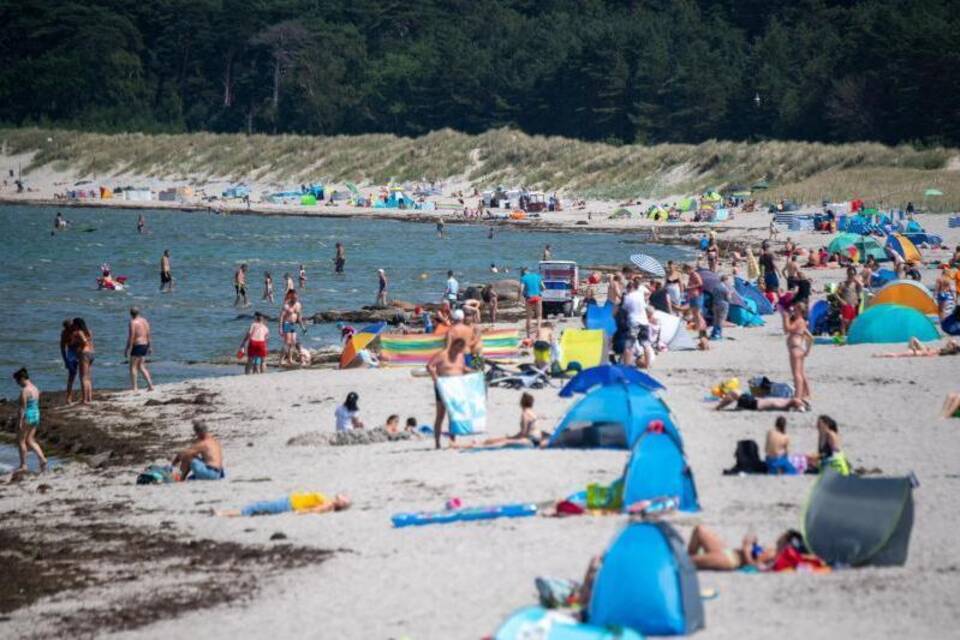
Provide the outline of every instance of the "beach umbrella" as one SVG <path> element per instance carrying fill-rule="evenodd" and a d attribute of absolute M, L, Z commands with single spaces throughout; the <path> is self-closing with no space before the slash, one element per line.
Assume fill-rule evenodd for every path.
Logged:
<path fill-rule="evenodd" d="M 375 324 L 366 326 L 348 339 L 341 354 L 339 361 L 339 365 L 341 369 L 348 368 L 357 358 L 360 351 L 366 348 L 376 339 L 386 326 L 386 322 L 380 322 Z"/>
<path fill-rule="evenodd" d="M 654 258 L 645 254 L 635 254 L 630 257 L 631 262 L 640 270 L 656 277 L 665 277 L 666 274 L 663 266 Z"/>
<path fill-rule="evenodd" d="M 934 197 L 943 196 L 943 191 L 933 188 L 929 188 L 925 190 L 924 195 L 926 197 Z"/>
<path fill-rule="evenodd" d="M 567 383 L 559 393 L 560 397 L 570 397 L 576 393 L 586 393 L 596 386 L 608 386 L 616 384 L 637 385 L 649 391 L 665 389 L 664 385 L 651 376 L 633 367 L 617 365 L 602 365 L 584 370 L 579 373 Z"/>

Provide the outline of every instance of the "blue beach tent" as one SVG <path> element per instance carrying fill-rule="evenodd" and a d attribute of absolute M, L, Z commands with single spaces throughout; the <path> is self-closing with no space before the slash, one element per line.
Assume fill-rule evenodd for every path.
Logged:
<path fill-rule="evenodd" d="M 668 433 L 648 432 L 641 436 L 634 446 L 624 473 L 624 489 L 623 504 L 627 506 L 645 500 L 651 500 L 663 497 L 678 497 L 680 510 L 694 512 L 700 509 L 693 475 L 684 457 L 681 446 Z"/>
<path fill-rule="evenodd" d="M 627 384 L 637 385 L 649 391 L 665 389 L 664 385 L 648 374 L 633 367 L 618 365 L 600 365 L 580 372 L 565 385 L 558 394 L 562 397 L 571 397 L 576 393 L 587 393 L 596 386 L 606 386 Z"/>
<path fill-rule="evenodd" d="M 596 387 L 572 406 L 556 428 L 548 446 L 553 447 L 630 449 L 647 428 L 651 420 L 661 420 L 664 424 L 664 431 L 671 434 L 682 447 L 682 439 L 668 408 L 661 398 L 643 387 L 631 384 L 617 384 Z"/>
<path fill-rule="evenodd" d="M 608 301 L 602 306 L 592 302 L 587 304 L 585 315 L 585 328 L 589 330 L 598 329 L 604 330 L 607 335 L 611 336 L 615 333 L 617 328 L 613 313 L 614 305 Z"/>
<path fill-rule="evenodd" d="M 589 623 L 599 626 L 625 627 L 647 635 L 686 635 L 705 627 L 705 617 L 697 574 L 687 554 L 686 546 L 676 531 L 667 523 L 636 522 L 626 525 L 608 549 L 596 578 L 587 610 Z"/>
<path fill-rule="evenodd" d="M 847 340 L 848 344 L 880 343 L 906 343 L 914 336 L 922 342 L 937 340 L 939 335 L 936 325 L 926 316 L 912 307 L 893 304 L 880 304 L 871 307 L 857 317 L 850 327 Z"/>
<path fill-rule="evenodd" d="M 736 291 L 744 301 L 752 301 L 756 306 L 754 312 L 760 315 L 769 315 L 773 314 L 775 310 L 773 306 L 756 285 L 752 284 L 741 278 L 736 277 L 734 286 Z"/>
<path fill-rule="evenodd" d="M 540 640 L 643 640 L 643 636 L 633 630 L 613 627 L 608 628 L 580 622 L 563 610 L 550 610 L 537 606 L 528 606 L 513 612 L 501 626 L 493 637 L 493 640 L 526 640 L 533 638 Z"/>

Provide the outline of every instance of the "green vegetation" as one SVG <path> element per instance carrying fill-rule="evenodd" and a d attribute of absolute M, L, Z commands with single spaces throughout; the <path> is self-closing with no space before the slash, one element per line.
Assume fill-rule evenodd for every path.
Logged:
<path fill-rule="evenodd" d="M 198 132 L 344 135 L 383 133 L 414 137 L 449 129 L 475 134 L 507 128 L 532 134 L 621 144 L 699 143 L 709 140 L 798 140 L 828 142 L 878 141 L 887 144 L 960 145 L 960 19 L 956 0 L 561 0 L 105 0 L 0 0 L 0 122 L 12 126 L 62 126 L 99 131 Z M 646 150 L 627 154 L 608 149 L 590 159 L 588 171 L 613 172 L 610 163 L 626 161 L 625 174 L 632 175 L 658 161 Z M 243 172 L 255 158 L 197 143 L 196 156 L 215 159 L 221 151 Z M 596 149 L 547 138 L 522 148 L 590 154 Z M 399 165 L 429 172 L 445 165 L 428 152 L 422 157 L 404 158 Z M 487 153 L 497 166 L 514 164 L 511 147 Z M 441 132 L 427 136 L 447 146 L 457 136 Z M 298 167 L 297 138 L 284 160 Z M 351 151 L 343 147 L 336 165 L 351 165 Z M 654 146 L 655 153 L 684 155 L 685 151 Z M 148 166 L 154 159 L 137 154 L 133 162 Z M 390 141 L 392 155 L 405 143 Z M 377 170 L 393 171 L 385 158 Z M 828 152 L 814 149 L 820 164 Z M 721 163 L 729 152 L 718 146 Z"/>
<path fill-rule="evenodd" d="M 529 135 L 505 128 L 474 136 L 443 129 L 415 139 L 383 134 L 329 137 L 222 134 L 100 134 L 40 129 L 0 129 L 0 140 L 9 154 L 34 153 L 26 172 L 45 164 L 83 176 L 103 179 L 113 175 L 126 174 L 201 180 L 208 178 L 272 181 L 282 185 L 316 181 L 385 183 L 389 180 L 442 180 L 461 177 L 480 188 L 503 184 L 555 189 L 600 198 L 624 198 L 700 192 L 713 187 L 739 183 L 749 186 L 763 179 L 771 185 L 764 198 L 792 197 L 807 203 L 858 196 L 893 204 L 914 200 L 919 203 L 926 187 L 938 187 L 947 195 L 930 205 L 960 207 L 960 172 L 951 167 L 960 155 L 960 150 L 939 148 L 918 150 L 908 146 L 890 147 L 874 143 L 837 145 L 774 142 L 742 143 L 709 141 L 698 145 L 617 145 Z"/>

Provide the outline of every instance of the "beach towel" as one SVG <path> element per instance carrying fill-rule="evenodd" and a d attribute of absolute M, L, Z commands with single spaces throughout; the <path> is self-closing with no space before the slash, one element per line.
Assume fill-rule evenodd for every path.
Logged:
<path fill-rule="evenodd" d="M 486 398 L 484 376 L 481 372 L 460 376 L 439 378 L 437 384 L 440 395 L 448 412 L 451 434 L 455 436 L 468 435 L 486 432 Z"/>
<path fill-rule="evenodd" d="M 597 366 L 602 363 L 604 355 L 604 331 L 600 329 L 565 329 L 561 337 L 560 346 L 562 353 L 560 364 L 561 370 L 568 370 L 571 363 L 577 362 L 582 370 Z"/>
<path fill-rule="evenodd" d="M 430 358 L 444 347 L 446 338 L 442 335 L 430 334 L 380 334 L 381 352 L 381 366 L 421 366 L 426 364 Z M 520 345 L 519 331 L 514 328 L 487 332 L 482 335 L 481 352 L 485 360 L 497 360 L 502 361 L 513 360 L 518 357 Z"/>

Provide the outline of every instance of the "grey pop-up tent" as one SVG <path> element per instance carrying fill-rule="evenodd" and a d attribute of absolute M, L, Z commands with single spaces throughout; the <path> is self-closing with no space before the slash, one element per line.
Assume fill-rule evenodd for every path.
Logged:
<path fill-rule="evenodd" d="M 843 476 L 828 469 L 818 481 L 813 490 L 804 515 L 804 538 L 811 552 L 830 564 L 889 566 L 903 565 L 906 561 L 913 521 L 912 483 L 909 477 L 889 478 L 862 478 L 854 476 Z"/>

